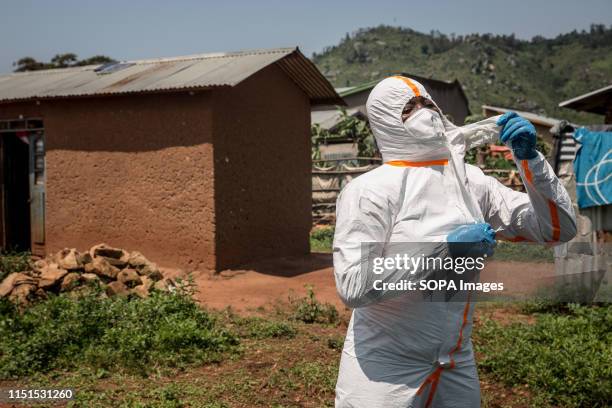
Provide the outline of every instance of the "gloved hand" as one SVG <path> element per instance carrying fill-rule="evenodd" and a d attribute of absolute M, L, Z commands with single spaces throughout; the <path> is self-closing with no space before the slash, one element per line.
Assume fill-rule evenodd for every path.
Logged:
<path fill-rule="evenodd" d="M 528 160 L 537 157 L 536 142 L 536 132 L 535 128 L 531 123 L 514 112 L 507 112 L 498 119 L 497 125 L 502 127 L 500 138 L 503 143 L 509 144 L 515 157 L 520 160 Z"/>
<path fill-rule="evenodd" d="M 472 257 L 489 256 L 493 255 L 493 250 L 496 244 L 495 237 L 495 232 L 488 223 L 480 223 L 478 224 L 472 224 L 462 225 L 450 233 L 447 237 L 450 255 L 454 257 Z"/>

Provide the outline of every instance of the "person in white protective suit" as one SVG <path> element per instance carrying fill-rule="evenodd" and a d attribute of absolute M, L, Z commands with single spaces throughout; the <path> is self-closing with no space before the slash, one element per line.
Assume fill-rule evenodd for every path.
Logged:
<path fill-rule="evenodd" d="M 354 309 L 345 340 L 336 388 L 336 407 L 480 407 L 480 389 L 470 336 L 473 308 L 469 296 L 462 302 L 413 302 L 408 294 L 373 288 L 374 276 L 368 259 L 389 254 L 389 244 L 400 242 L 439 243 L 431 246 L 432 257 L 444 253 L 448 241 L 461 240 L 463 231 L 468 242 L 491 242 L 493 234 L 502 239 L 545 243 L 566 242 L 576 234 L 575 218 L 569 197 L 542 154 L 535 150 L 535 131 L 531 124 L 514 113 L 457 128 L 444 117 L 422 85 L 406 77 L 397 76 L 384 79 L 372 91 L 367 102 L 367 115 L 383 160 L 383 165 L 353 180 L 342 190 L 337 203 L 337 219 L 333 247 L 334 272 L 338 294 L 346 305 Z M 526 189 L 526 194 L 511 190 L 476 167 L 464 163 L 465 150 L 497 141 L 500 135 L 513 149 L 515 160 Z M 409 278 L 403 271 L 382 275 L 387 283 Z"/>

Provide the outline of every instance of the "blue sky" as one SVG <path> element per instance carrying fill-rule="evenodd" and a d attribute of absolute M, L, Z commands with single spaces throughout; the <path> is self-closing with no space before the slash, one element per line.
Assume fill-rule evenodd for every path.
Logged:
<path fill-rule="evenodd" d="M 436 29 L 444 33 L 514 33 L 520 38 L 530 38 L 535 35 L 551 36 L 576 29 L 587 29 L 591 23 L 612 24 L 612 0 L 545 0 L 513 1 L 481 0 L 459 1 L 446 0 L 430 1 L 359 0 L 349 1 L 227 1 L 135 1 L 123 0 L 87 1 L 49 0 L 45 1 L 1 0 L 0 5 L 0 73 L 10 72 L 14 61 L 24 56 L 31 56 L 40 60 L 48 60 L 56 53 L 73 52 L 82 58 L 102 53 L 118 60 L 174 56 L 196 53 L 298 45 L 307 56 L 339 41 L 347 32 L 381 24 L 398 25 L 425 32 Z"/>

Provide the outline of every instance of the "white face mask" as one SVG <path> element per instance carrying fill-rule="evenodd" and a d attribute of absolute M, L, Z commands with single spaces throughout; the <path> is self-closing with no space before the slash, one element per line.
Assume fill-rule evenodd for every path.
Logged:
<path fill-rule="evenodd" d="M 414 138 L 416 142 L 429 144 L 444 145 L 445 139 L 445 129 L 439 113 L 431 109 L 421 108 L 407 119 L 404 123 L 404 127 L 410 137 Z"/>

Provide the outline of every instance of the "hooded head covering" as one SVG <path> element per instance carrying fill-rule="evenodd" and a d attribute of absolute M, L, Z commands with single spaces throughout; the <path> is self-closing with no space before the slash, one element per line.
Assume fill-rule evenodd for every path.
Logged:
<path fill-rule="evenodd" d="M 422 96 L 434 102 L 424 86 L 415 80 L 401 76 L 395 76 L 384 79 L 376 85 L 369 95 L 366 106 L 370 126 L 375 137 L 384 161 L 399 160 L 423 160 L 438 159 L 442 157 L 448 157 L 448 148 L 441 148 L 439 141 L 432 144 L 411 135 L 406 129 L 402 120 L 402 111 L 408 101 L 416 96 Z M 456 128 L 444 115 L 440 115 L 446 132 Z"/>
<path fill-rule="evenodd" d="M 395 161 L 425 161 L 443 159 L 448 159 L 449 171 L 444 174 L 454 178 L 460 187 L 466 204 L 475 221 L 483 219 L 482 213 L 470 194 L 464 161 L 464 156 L 467 149 L 497 140 L 500 128 L 496 124 L 498 117 L 488 118 L 482 121 L 460 127 L 455 126 L 442 113 L 440 117 L 445 133 L 439 138 L 416 137 L 414 132 L 408 131 L 411 127 L 410 118 L 404 123 L 402 119 L 402 111 L 408 101 L 415 96 L 423 96 L 435 103 L 423 85 L 412 79 L 401 76 L 393 76 L 385 79 L 378 83 L 370 93 L 366 105 L 369 122 L 384 162 Z M 432 128 L 432 134 L 436 131 Z"/>

